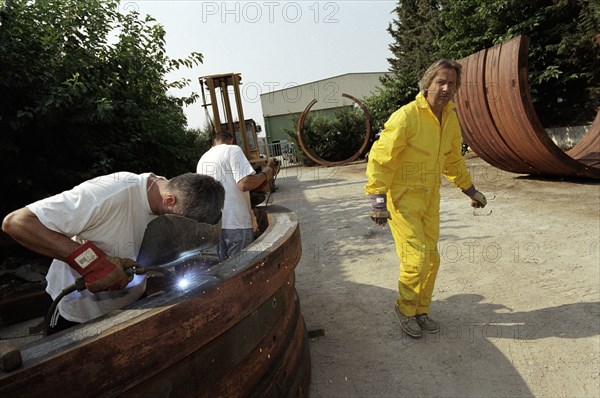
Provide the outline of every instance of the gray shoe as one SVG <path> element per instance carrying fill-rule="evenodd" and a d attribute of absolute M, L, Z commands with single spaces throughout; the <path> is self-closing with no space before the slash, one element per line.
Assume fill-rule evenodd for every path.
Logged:
<path fill-rule="evenodd" d="M 399 306 L 395 306 L 395 310 L 398 317 L 400 321 L 402 330 L 408 335 L 415 338 L 418 338 L 422 336 L 422 331 L 415 316 L 409 317 L 402 315 L 398 307 Z"/>
<path fill-rule="evenodd" d="M 429 333 L 436 333 L 440 331 L 440 328 L 438 323 L 431 319 L 428 315 L 429 314 L 417 314 L 415 318 L 417 322 L 421 329 Z"/>

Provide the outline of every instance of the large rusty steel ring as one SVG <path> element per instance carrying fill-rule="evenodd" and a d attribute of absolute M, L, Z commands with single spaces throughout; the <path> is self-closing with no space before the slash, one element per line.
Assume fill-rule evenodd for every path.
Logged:
<path fill-rule="evenodd" d="M 304 121 L 310 110 L 318 101 L 314 99 L 310 102 L 302 113 L 297 124 L 297 131 L 299 144 L 302 150 L 310 160 L 318 164 L 327 167 L 344 165 L 357 159 L 366 148 L 370 140 L 371 132 L 371 116 L 364 104 L 356 98 L 343 92 L 342 97 L 348 98 L 357 104 L 362 109 L 365 114 L 366 126 L 366 134 L 363 143 L 358 151 L 350 157 L 344 160 L 338 161 L 328 161 L 323 159 L 310 148 L 309 148 L 304 139 L 303 132 Z"/>
<path fill-rule="evenodd" d="M 527 78 L 527 54 L 529 39 L 525 36 L 517 36 L 509 41 L 473 54 L 458 61 L 462 64 L 462 84 L 457 94 L 457 112 L 463 131 L 463 138 L 476 154 L 493 166 L 509 172 L 538 175 L 600 179 L 600 111 L 586 135 L 574 148 L 566 152 L 559 148 L 549 137 L 537 116 L 530 96 Z"/>

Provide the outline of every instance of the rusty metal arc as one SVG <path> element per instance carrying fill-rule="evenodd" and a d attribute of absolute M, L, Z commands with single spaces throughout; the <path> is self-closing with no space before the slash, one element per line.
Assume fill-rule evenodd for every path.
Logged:
<path fill-rule="evenodd" d="M 335 166 L 341 166 L 356 160 L 366 148 L 370 140 L 371 134 L 371 117 L 365 105 L 356 98 L 343 92 L 342 97 L 346 97 L 356 103 L 363 111 L 365 115 L 366 133 L 362 144 L 359 150 L 350 157 L 344 160 L 338 161 L 328 161 L 323 159 L 310 148 L 306 143 L 304 139 L 303 130 L 305 119 L 311 108 L 318 102 L 315 98 L 310 102 L 302 113 L 298 121 L 297 126 L 298 141 L 301 148 L 305 155 L 314 162 L 322 166 L 330 167 Z"/>
<path fill-rule="evenodd" d="M 527 52 L 530 40 L 525 36 L 518 36 L 506 42 L 491 48 L 480 51 L 460 60 L 463 67 L 463 82 L 457 94 L 457 112 L 463 131 L 463 138 L 476 154 L 493 166 L 509 172 L 539 175 L 600 179 L 600 111 L 586 136 L 570 151 L 564 152 L 549 137 L 538 118 L 530 95 L 527 77 Z"/>

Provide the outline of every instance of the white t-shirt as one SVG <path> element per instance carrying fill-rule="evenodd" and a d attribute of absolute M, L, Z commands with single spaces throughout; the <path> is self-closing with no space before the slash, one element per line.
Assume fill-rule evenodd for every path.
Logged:
<path fill-rule="evenodd" d="M 141 245 L 147 224 L 157 216 L 152 213 L 148 200 L 146 187 L 149 173 L 139 175 L 127 172 L 120 172 L 89 180 L 67 191 L 26 206 L 38 217 L 42 224 L 51 230 L 61 233 L 81 243 L 91 241 L 110 256 L 136 259 Z M 139 299 L 145 290 L 146 280 L 144 276 L 137 275 L 123 290 L 92 293 L 86 290 L 79 292 L 75 291 L 64 297 L 58 305 L 60 315 L 71 322 L 84 322 L 123 307 Z M 80 275 L 65 263 L 55 259 L 52 263 L 46 278 L 48 283 L 46 290 L 53 299 L 66 287 L 72 284 Z"/>
<path fill-rule="evenodd" d="M 211 176 L 222 183 L 225 191 L 225 199 L 223 211 L 222 229 L 242 229 L 253 228 L 251 204 L 249 192 L 243 192 L 237 187 L 237 182 L 249 175 L 255 174 L 255 171 L 245 156 L 241 148 L 236 145 L 219 144 L 213 147 L 202 156 L 197 165 L 197 173 Z"/>

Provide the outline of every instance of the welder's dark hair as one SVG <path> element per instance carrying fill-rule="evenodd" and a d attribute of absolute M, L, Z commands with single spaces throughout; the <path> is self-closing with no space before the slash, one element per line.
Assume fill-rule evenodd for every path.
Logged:
<path fill-rule="evenodd" d="M 168 191 L 175 195 L 177 199 L 175 206 L 176 214 L 193 219 L 199 222 L 210 224 L 215 224 L 221 219 L 221 212 L 224 204 L 225 192 L 221 183 L 210 176 L 193 173 L 186 173 L 169 179 L 166 187 Z"/>

